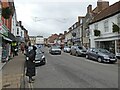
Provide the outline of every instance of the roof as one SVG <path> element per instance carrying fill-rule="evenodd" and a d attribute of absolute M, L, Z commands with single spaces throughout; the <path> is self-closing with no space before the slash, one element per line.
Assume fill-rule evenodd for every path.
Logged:
<path fill-rule="evenodd" d="M 96 22 L 100 21 L 107 18 L 117 14 L 120 13 L 120 1 L 117 2 L 107 8 L 103 10 L 95 16 L 91 23 L 89 24 L 92 24 Z"/>

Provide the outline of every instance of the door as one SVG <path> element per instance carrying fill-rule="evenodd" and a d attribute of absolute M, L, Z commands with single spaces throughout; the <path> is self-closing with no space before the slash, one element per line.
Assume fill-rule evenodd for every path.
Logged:
<path fill-rule="evenodd" d="M 97 59 L 98 57 L 98 51 L 96 49 L 92 49 L 91 53 L 91 57 L 94 59 Z"/>

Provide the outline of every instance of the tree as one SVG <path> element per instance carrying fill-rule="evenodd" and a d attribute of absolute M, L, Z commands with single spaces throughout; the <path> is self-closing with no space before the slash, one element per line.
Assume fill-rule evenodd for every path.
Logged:
<path fill-rule="evenodd" d="M 112 30 L 113 28 L 113 33 L 116 32 L 120 32 L 120 27 L 116 24 L 114 22 L 112 28 L 113 26 Z"/>

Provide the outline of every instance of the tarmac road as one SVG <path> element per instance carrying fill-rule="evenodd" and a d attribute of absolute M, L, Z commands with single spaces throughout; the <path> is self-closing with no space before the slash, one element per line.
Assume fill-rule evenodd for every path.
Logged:
<path fill-rule="evenodd" d="M 61 52 L 63 53 L 60 55 L 52 55 L 48 53 L 48 49 L 46 48 L 44 49 L 45 53 L 43 54 L 45 54 L 47 61 L 46 65 L 41 66 L 36 68 L 37 70 L 37 76 L 35 77 L 35 81 L 32 85 L 33 88 L 118 88 L 118 64 L 113 64 L 99 63 L 95 61 L 85 59 L 84 57 L 80 57 L 72 56 L 68 53 Z"/>

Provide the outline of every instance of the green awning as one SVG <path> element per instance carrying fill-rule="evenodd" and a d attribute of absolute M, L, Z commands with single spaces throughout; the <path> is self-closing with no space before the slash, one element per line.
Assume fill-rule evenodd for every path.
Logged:
<path fill-rule="evenodd" d="M 12 40 L 4 36 L 2 36 L 4 40 L 6 40 L 12 42 Z"/>

